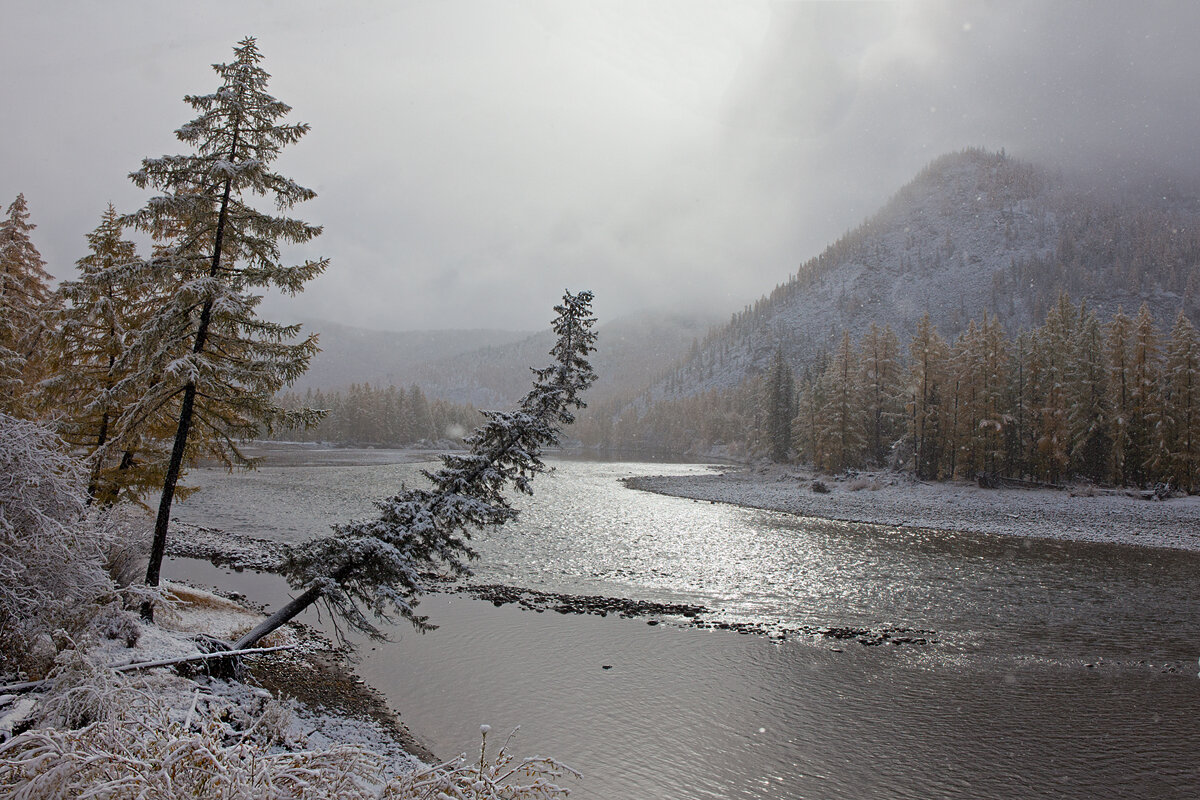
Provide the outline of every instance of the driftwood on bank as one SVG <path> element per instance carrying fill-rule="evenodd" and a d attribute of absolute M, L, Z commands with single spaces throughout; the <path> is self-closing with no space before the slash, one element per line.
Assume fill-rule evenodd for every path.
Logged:
<path fill-rule="evenodd" d="M 294 644 L 267 647 L 223 650 L 215 652 L 126 664 L 110 668 L 114 672 L 121 673 L 168 666 L 179 666 L 190 663 L 268 653 L 295 648 Z M 0 694 L 8 694 L 52 688 L 54 680 L 49 679 L 4 685 L 0 685 Z"/>

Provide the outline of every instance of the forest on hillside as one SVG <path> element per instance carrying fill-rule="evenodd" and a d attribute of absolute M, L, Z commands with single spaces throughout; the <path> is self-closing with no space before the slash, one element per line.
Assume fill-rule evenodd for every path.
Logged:
<path fill-rule="evenodd" d="M 1075 306 L 1064 292 L 1035 329 L 1010 337 L 994 315 L 969 321 L 965 331 L 948 342 L 925 315 L 905 347 L 891 326 L 872 325 L 857 342 L 844 330 L 833 348 L 819 350 L 808 365 L 795 369 L 778 349 L 768 370 L 736 386 L 642 405 L 615 403 L 592 410 L 577 430 L 586 445 L 596 447 L 806 461 L 832 473 L 875 466 L 909 470 L 922 479 L 965 479 L 994 476 L 1058 483 L 1080 479 L 1102 484 L 1144 486 L 1162 483 L 1190 492 L 1200 487 L 1200 334 L 1182 311 L 1165 333 L 1145 304 L 1134 318 L 1119 310 L 1105 320 L 1084 302 Z"/>

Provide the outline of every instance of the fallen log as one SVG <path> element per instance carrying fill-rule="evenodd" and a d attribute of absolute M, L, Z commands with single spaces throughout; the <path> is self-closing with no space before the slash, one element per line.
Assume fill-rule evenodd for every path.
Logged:
<path fill-rule="evenodd" d="M 295 644 L 258 648 L 248 648 L 237 650 L 227 650 L 151 661 L 130 663 L 110 668 L 114 672 L 121 673 L 166 666 L 177 666 L 209 660 L 268 653 L 295 648 Z M 53 687 L 54 680 L 49 678 L 36 681 L 31 681 L 0 686 L 0 694 L 9 694 Z"/>

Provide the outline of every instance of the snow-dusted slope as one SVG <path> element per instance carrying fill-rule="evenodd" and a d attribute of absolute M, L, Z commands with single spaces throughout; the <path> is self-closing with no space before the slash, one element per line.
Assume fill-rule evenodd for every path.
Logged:
<path fill-rule="evenodd" d="M 691 346 L 711 329 L 716 320 L 705 315 L 688 315 L 659 312 L 645 312 L 600 323 L 598 327 L 597 350 L 591 360 L 599 378 L 586 397 L 590 405 L 616 395 L 629 395 L 645 387 L 686 354 Z M 554 340 L 550 332 L 546 331 L 511 344 L 485 348 L 451 358 L 427 363 L 413 373 L 415 379 L 431 397 L 440 397 L 485 408 L 504 408 L 517 401 L 528 389 L 530 367 L 545 366 Z"/>
<path fill-rule="evenodd" d="M 1179 288 L 1195 283 L 1200 244 L 1195 212 L 1183 208 L 1150 208 L 1099 198 L 1047 170 L 994 153 L 970 150 L 936 159 L 870 219 L 803 266 L 789 280 L 715 332 L 670 375 L 649 389 L 650 399 L 730 387 L 765 369 L 778 346 L 795 369 L 802 370 L 847 329 L 856 339 L 874 322 L 893 326 L 905 344 L 923 313 L 928 313 L 944 337 L 951 339 L 985 312 L 999 317 L 1011 333 L 1038 323 L 1061 289 L 1110 313 L 1120 303 L 1130 312 L 1146 299 L 1162 324 L 1167 325 L 1181 306 L 1193 312 L 1196 299 Z M 1178 262 L 1172 272 L 1161 269 L 1154 259 Z"/>

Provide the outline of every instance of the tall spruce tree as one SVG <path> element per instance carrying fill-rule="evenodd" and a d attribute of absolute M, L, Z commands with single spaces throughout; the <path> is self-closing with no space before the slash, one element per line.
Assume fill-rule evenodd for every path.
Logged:
<path fill-rule="evenodd" d="M 1035 331 L 1031 370 L 1037 427 L 1034 463 L 1035 474 L 1050 482 L 1057 482 L 1063 478 L 1069 466 L 1071 441 L 1069 421 L 1070 389 L 1069 374 L 1076 316 L 1066 294 L 1062 292 L 1056 304 L 1048 311 L 1045 324 Z"/>
<path fill-rule="evenodd" d="M 1160 413 L 1161 347 L 1159 334 L 1153 317 L 1147 304 L 1143 303 L 1133 323 L 1133 332 L 1130 344 L 1129 379 L 1129 413 L 1127 451 L 1125 467 L 1127 480 L 1135 485 L 1145 485 L 1154 475 L 1160 447 L 1159 433 Z"/>
<path fill-rule="evenodd" d="M 1105 356 L 1108 374 L 1108 406 L 1113 413 L 1112 432 L 1112 476 L 1115 483 L 1124 484 L 1129 480 L 1130 428 L 1133 411 L 1133 394 L 1131 384 L 1131 354 L 1133 334 L 1133 324 L 1130 318 L 1119 308 L 1106 327 Z"/>
<path fill-rule="evenodd" d="M 1103 332 L 1095 313 L 1081 303 L 1078 322 L 1071 347 L 1073 358 L 1069 368 L 1070 395 L 1071 399 L 1068 415 L 1071 440 L 1071 463 L 1074 471 L 1096 482 L 1107 480 L 1112 471 L 1111 460 L 1113 447 L 1112 418 Z"/>
<path fill-rule="evenodd" d="M 37 345 L 47 328 L 46 318 L 50 308 L 50 276 L 45 269 L 45 264 L 29 234 L 36 226 L 29 222 L 29 212 L 23 194 L 18 194 L 7 210 L 7 217 L 0 222 L 0 411 L 20 416 L 28 415 L 32 386 L 38 376 L 36 353 Z"/>
<path fill-rule="evenodd" d="M 299 140 L 309 129 L 306 124 L 282 124 L 291 108 L 266 92 L 269 74 L 260 66 L 261 56 L 254 38 L 245 38 L 234 49 L 234 61 L 213 66 L 222 83 L 214 93 L 183 98 L 200 114 L 175 132 L 178 139 L 193 149 L 187 154 L 148 159 L 129 177 L 138 186 L 158 193 L 124 221 L 152 235 L 159 243 L 157 254 L 145 267 L 172 291 L 166 302 L 138 333 L 129 354 L 136 366 L 130 380 L 145 381 L 151 387 L 119 420 L 124 433 L 168 405 L 178 409 L 172 448 L 166 467 L 146 581 L 157 585 L 174 495 L 183 465 L 201 447 L 229 466 L 251 464 L 238 449 L 237 441 L 277 424 L 304 425 L 319 416 L 307 410 L 286 411 L 273 402 L 276 392 L 302 374 L 317 348 L 315 335 L 295 343 L 300 328 L 261 320 L 255 311 L 262 298 L 253 291 L 270 287 L 294 294 L 327 267 L 326 259 L 284 266 L 279 243 L 305 243 L 320 234 L 321 228 L 287 216 L 266 213 L 253 204 L 254 196 L 268 198 L 281 213 L 316 194 L 270 168 L 284 147 Z"/>
<path fill-rule="evenodd" d="M 943 402 L 948 371 L 949 348 L 926 312 L 918 323 L 916 332 L 910 343 L 910 375 L 911 397 L 908 407 L 910 434 L 914 450 L 914 470 L 920 479 L 935 479 L 939 476 L 944 439 L 945 413 Z"/>
<path fill-rule="evenodd" d="M 384 636 L 376 623 L 406 620 L 422 631 L 433 627 L 415 610 L 426 581 L 422 574 L 438 567 L 457 577 L 470 574 L 467 562 L 477 556 L 470 543 L 473 531 L 505 524 L 518 516 L 504 492 L 509 488 L 531 495 L 533 478 L 545 470 L 540 452 L 558 442 L 562 427 L 575 421 L 573 411 L 586 406 L 581 395 L 597 378 L 588 360 L 595 341 L 592 292 L 566 293 L 552 325 L 556 338 L 550 367 L 534 370 L 533 385 L 514 412 L 485 412 L 486 421 L 466 441 L 469 452 L 442 455 L 442 469 L 424 473 L 430 488 L 402 487 L 394 497 L 377 502 L 379 517 L 335 526 L 333 534 L 290 549 L 281 570 L 300 594 L 236 643 L 234 649 L 247 648 L 321 599 L 338 620 L 372 637 Z"/>
<path fill-rule="evenodd" d="M 821 379 L 825 404 L 818 417 L 817 456 L 816 463 L 822 468 L 835 473 L 861 464 L 866 441 L 865 434 L 865 414 L 861 399 L 862 395 L 858 381 L 859 373 L 857 354 L 848 333 L 844 333 Z"/>

